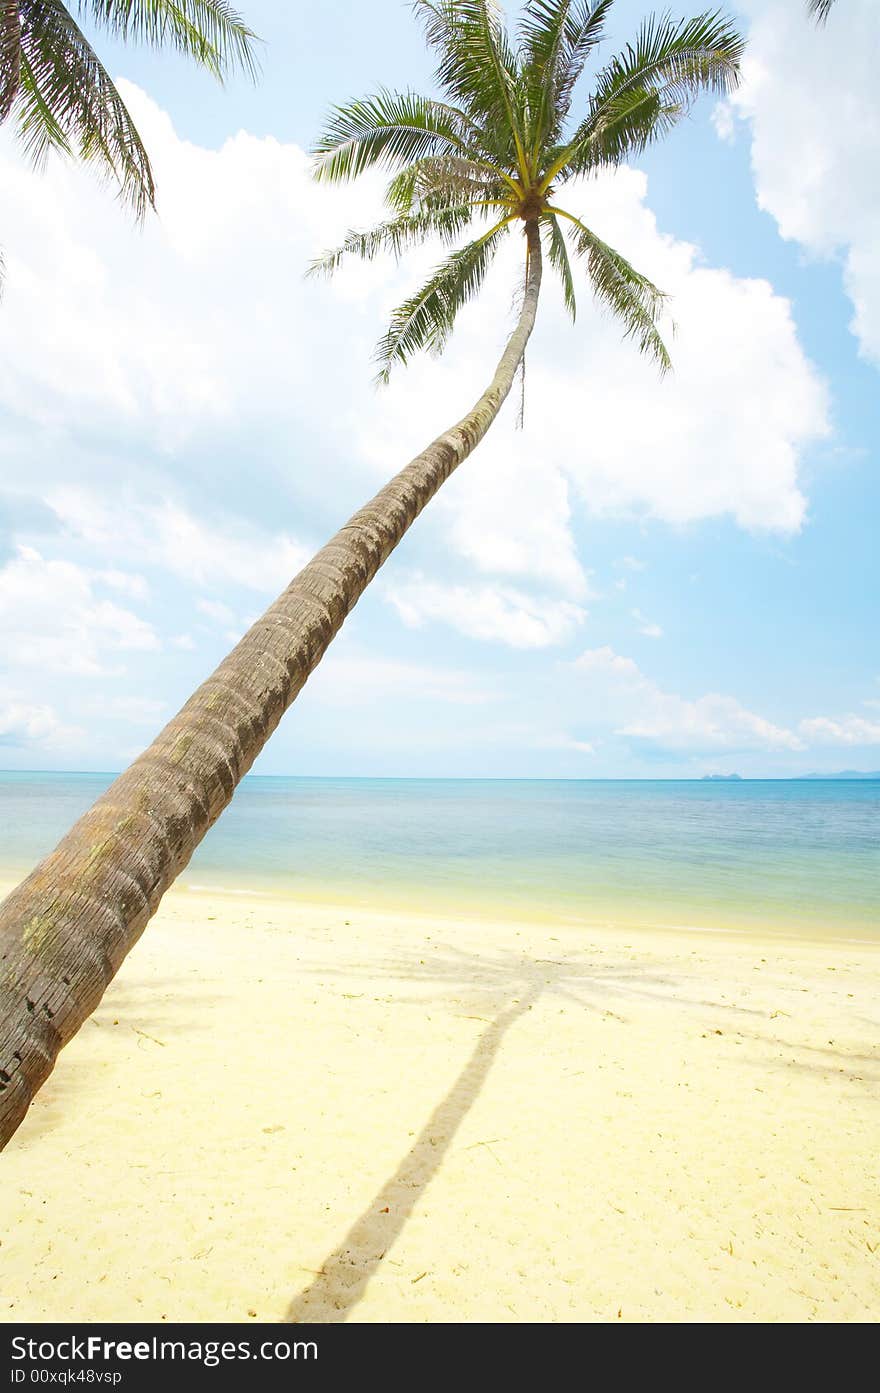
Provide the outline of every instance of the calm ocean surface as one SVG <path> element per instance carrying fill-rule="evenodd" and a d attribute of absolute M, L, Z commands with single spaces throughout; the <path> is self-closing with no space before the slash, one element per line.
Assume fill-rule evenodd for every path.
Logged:
<path fill-rule="evenodd" d="M 182 877 L 181 885 L 297 895 L 309 899 L 460 914 L 500 914 L 595 925 L 607 922 L 748 930 L 757 927 L 880 938 L 880 781 L 785 781 L 714 783 L 695 781 L 534 781 L 319 779 L 248 777 Z M 0 773 L 0 874 L 19 877 L 52 846 L 111 780 L 102 775 Z"/>

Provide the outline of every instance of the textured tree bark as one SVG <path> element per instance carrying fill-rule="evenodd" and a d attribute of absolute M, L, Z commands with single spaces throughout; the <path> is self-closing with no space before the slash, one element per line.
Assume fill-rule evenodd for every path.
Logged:
<path fill-rule="evenodd" d="M 525 292 L 520 316 L 490 384 L 470 412 L 411 461 L 317 553 L 138 759 L 115 782 L 0 907 L 0 1149 L 13 1135 L 62 1048 L 89 1016 L 175 878 L 186 867 L 198 843 L 227 806 L 241 777 L 246 773 L 366 587 L 433 495 L 483 438 L 509 392 L 535 321 L 541 277 L 541 249 L 537 223 L 526 223 L 528 253 Z"/>

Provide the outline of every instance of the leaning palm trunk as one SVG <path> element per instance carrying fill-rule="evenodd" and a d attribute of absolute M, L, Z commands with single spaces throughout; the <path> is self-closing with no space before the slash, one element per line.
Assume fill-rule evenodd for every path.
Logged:
<path fill-rule="evenodd" d="M 469 413 L 416 457 L 320 550 L 146 750 L 107 791 L 0 907 L 0 1148 L 12 1137 L 62 1048 L 92 1012 L 164 895 L 220 814 L 370 581 L 442 484 L 483 438 L 508 394 L 534 324 L 541 278 L 541 247 L 536 222 L 526 223 L 528 255 L 524 300 L 519 318 L 489 386 Z"/>

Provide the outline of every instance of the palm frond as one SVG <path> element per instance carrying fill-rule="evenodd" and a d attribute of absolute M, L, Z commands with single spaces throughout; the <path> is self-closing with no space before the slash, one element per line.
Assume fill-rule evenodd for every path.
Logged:
<path fill-rule="evenodd" d="M 469 146 L 460 122 L 450 115 L 450 109 L 414 93 L 395 93 L 382 89 L 376 95 L 333 108 L 322 136 L 312 151 L 316 158 L 314 175 L 317 180 L 327 182 L 349 182 L 373 166 L 394 170 L 432 154 L 457 154 L 471 159 L 475 153 Z"/>
<path fill-rule="evenodd" d="M 398 258 L 409 248 L 419 245 L 433 235 L 448 243 L 454 240 L 471 222 L 476 211 L 472 205 L 466 203 L 450 208 L 434 209 L 400 217 L 380 224 L 366 231 L 350 231 L 341 246 L 324 254 L 311 263 L 307 274 L 332 275 L 345 259 L 352 257 L 371 262 L 380 252 L 389 252 Z"/>
<path fill-rule="evenodd" d="M 656 97 L 658 114 L 665 114 L 670 121 L 680 115 L 702 91 L 725 94 L 737 86 L 744 41 L 731 22 L 718 12 L 675 23 L 668 16 L 646 19 L 634 44 L 630 44 L 599 73 L 588 113 L 569 143 L 553 158 L 545 176 L 545 188 L 565 169 L 578 172 L 595 162 L 589 146 L 601 147 L 604 127 L 617 128 L 618 139 L 608 139 L 611 150 L 621 147 L 620 136 L 625 132 L 628 103 L 633 102 L 631 112 L 642 111 L 642 115 L 634 124 L 636 142 L 646 142 L 645 118 L 650 110 L 649 97 Z"/>
<path fill-rule="evenodd" d="M 564 147 L 550 154 L 551 166 L 560 154 L 564 156 L 558 175 L 566 179 L 585 174 L 605 166 L 618 164 L 643 152 L 646 147 L 667 134 L 686 114 L 687 108 L 682 102 L 664 102 L 656 90 L 636 87 L 625 90 L 606 104 L 602 117 L 574 149 Z"/>
<path fill-rule="evenodd" d="M 522 117 L 522 95 L 516 55 L 501 19 L 500 7 L 495 0 L 414 0 L 413 8 L 422 21 L 427 41 L 438 54 L 437 81 L 450 98 L 482 125 L 487 151 L 504 158 L 524 176 L 528 173 Z"/>
<path fill-rule="evenodd" d="M 508 216 L 497 223 L 479 238 L 452 253 L 433 273 L 425 285 L 394 311 L 388 331 L 379 342 L 375 356 L 379 366 L 378 381 L 387 383 L 394 362 L 406 363 L 415 353 L 425 350 L 440 352 L 448 339 L 460 309 L 478 293 L 499 241 L 511 220 Z"/>
<path fill-rule="evenodd" d="M 558 273 L 562 283 L 564 303 L 573 322 L 576 318 L 576 300 L 571 266 L 565 238 L 556 216 L 551 213 L 542 219 L 542 226 L 547 233 L 547 252 L 550 263 Z"/>
<path fill-rule="evenodd" d="M 27 155 L 36 167 L 41 167 L 51 149 L 65 155 L 73 155 L 72 150 L 65 133 L 57 121 L 51 108 L 41 93 L 26 54 L 21 52 L 21 82 L 17 105 L 18 131 Z"/>
<path fill-rule="evenodd" d="M 519 43 L 526 99 L 529 115 L 529 144 L 535 152 L 544 144 L 557 138 L 568 111 L 573 89 L 591 51 L 602 40 L 605 20 L 613 0 L 526 0 L 519 24 Z"/>
<path fill-rule="evenodd" d="M 567 116 L 574 87 L 592 51 L 603 40 L 605 22 L 613 0 L 581 0 L 580 4 L 573 9 L 566 30 L 566 45 L 557 82 L 557 99 L 562 117 Z"/>
<path fill-rule="evenodd" d="M 78 155 L 83 161 L 96 163 L 118 180 L 121 198 L 130 203 L 139 218 L 154 203 L 155 191 L 149 159 L 133 122 L 118 91 L 84 35 L 61 0 L 30 0 L 21 13 L 22 70 L 18 100 L 19 130 L 30 157 L 39 164 L 51 148 Z"/>
<path fill-rule="evenodd" d="M 78 0 L 78 10 L 89 12 L 97 23 L 121 40 L 142 41 L 158 47 L 171 46 L 186 56 L 193 58 L 220 80 L 232 69 L 239 68 L 252 77 L 257 77 L 258 67 L 254 50 L 256 35 L 244 22 L 240 14 L 225 0 Z"/>
<path fill-rule="evenodd" d="M 827 21 L 835 0 L 808 0 L 808 11 L 810 15 L 816 18 L 818 23 L 823 24 Z"/>
<path fill-rule="evenodd" d="M 449 127 L 457 132 L 462 142 L 471 152 L 472 158 L 492 159 L 492 151 L 485 142 L 486 133 L 485 128 L 462 108 L 452 103 L 442 101 L 436 98 L 430 98 L 431 107 L 438 117 L 445 119 Z"/>
<path fill-rule="evenodd" d="M 625 257 L 603 241 L 577 218 L 561 209 L 551 208 L 551 212 L 570 221 L 577 228 L 573 241 L 575 253 L 586 261 L 588 275 L 597 299 L 608 308 L 623 325 L 624 337 L 633 339 L 641 352 L 654 359 L 663 374 L 671 368 L 669 354 L 656 326 L 656 322 L 667 298 L 652 282 L 635 270 Z"/>
<path fill-rule="evenodd" d="M 417 208 L 444 207 L 467 201 L 476 201 L 512 203 L 510 186 L 505 180 L 503 172 L 485 164 L 457 156 L 429 156 L 412 164 L 400 172 L 390 183 L 386 192 L 386 203 L 400 213 L 407 213 Z"/>
<path fill-rule="evenodd" d="M 596 85 L 596 106 L 600 108 L 606 95 L 612 97 L 625 88 L 637 86 L 652 87 L 667 99 L 687 102 L 706 90 L 723 96 L 738 84 L 739 66 L 744 50 L 744 41 L 729 19 L 719 11 L 676 22 L 668 17 L 651 17 L 645 21 L 635 43 L 626 46 L 622 54 L 614 58 L 599 75 Z"/>
<path fill-rule="evenodd" d="M 21 78 L 21 26 L 19 14 L 19 0 L 0 0 L 0 122 L 4 121 L 9 114 L 19 89 Z"/>

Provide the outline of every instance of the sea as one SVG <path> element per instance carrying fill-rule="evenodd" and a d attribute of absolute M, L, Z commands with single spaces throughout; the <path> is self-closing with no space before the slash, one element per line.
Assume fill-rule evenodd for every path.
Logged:
<path fill-rule="evenodd" d="M 707 781 L 667 780 L 586 781 L 245 777 L 230 806 L 204 840 L 177 883 L 191 893 L 220 890 L 251 896 L 291 896 L 297 899 L 456 917 L 537 920 L 593 927 L 616 925 L 724 932 L 772 931 L 790 935 L 880 938 L 880 780 Z M 112 781 L 112 774 L 0 773 L 0 878 L 8 884 L 22 877 Z"/>

